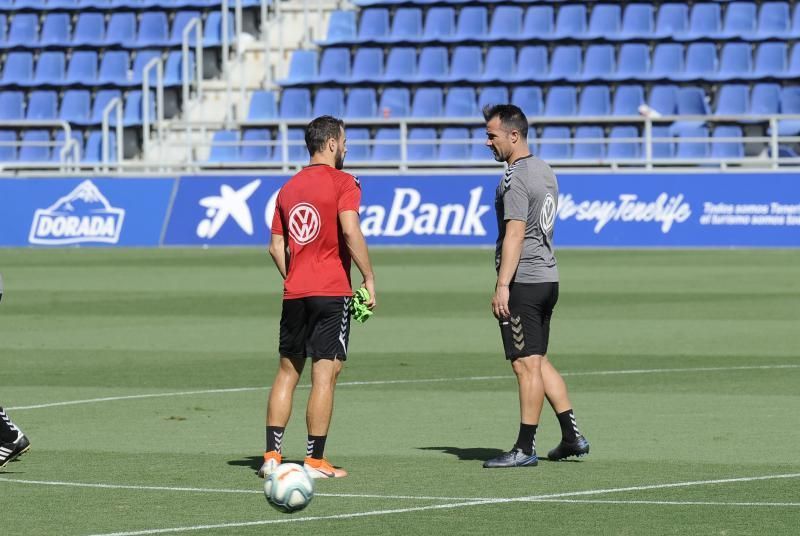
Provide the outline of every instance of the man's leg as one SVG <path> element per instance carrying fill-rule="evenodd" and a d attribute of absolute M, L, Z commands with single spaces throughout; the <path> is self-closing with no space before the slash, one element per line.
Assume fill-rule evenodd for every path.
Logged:
<path fill-rule="evenodd" d="M 308 431 L 308 438 L 305 465 L 313 478 L 329 478 L 346 476 L 347 472 L 342 469 L 331 466 L 324 458 L 324 450 L 334 406 L 334 393 L 337 380 L 344 363 L 338 359 L 314 359 L 312 366 L 312 385 L 309 397 L 306 416 Z"/>
<path fill-rule="evenodd" d="M 569 400 L 567 388 L 562 376 L 549 361 L 545 355 L 542 359 L 541 370 L 544 383 L 545 394 L 558 419 L 562 434 L 562 439 L 558 446 L 548 453 L 548 460 L 560 460 L 572 456 L 583 456 L 589 453 L 590 446 L 587 440 L 583 437 L 578 428 L 570 400 Z"/>
<path fill-rule="evenodd" d="M 261 478 L 265 477 L 275 470 L 282 460 L 282 445 L 285 429 L 291 415 L 293 395 L 305 365 L 305 358 L 294 357 L 296 358 L 281 357 L 278 372 L 273 382 L 268 399 L 266 426 L 266 443 L 264 461 L 258 473 Z"/>

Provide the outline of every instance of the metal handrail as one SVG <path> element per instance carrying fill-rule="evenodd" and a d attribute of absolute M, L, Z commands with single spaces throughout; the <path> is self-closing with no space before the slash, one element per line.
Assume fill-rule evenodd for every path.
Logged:
<path fill-rule="evenodd" d="M 182 103 L 183 113 L 186 117 L 190 112 L 190 96 L 191 82 L 189 74 L 189 60 L 191 31 L 195 29 L 195 66 L 196 70 L 195 79 L 195 94 L 198 102 L 202 102 L 203 92 L 203 78 L 204 74 L 203 57 L 204 52 L 202 39 L 203 29 L 201 18 L 195 16 L 187 25 L 184 29 L 182 36 Z M 192 159 L 191 147 L 187 145 L 187 153 L 186 158 L 188 162 Z M 186 132 L 187 140 L 191 135 L 191 128 L 187 123 Z"/>
<path fill-rule="evenodd" d="M 145 66 L 143 70 L 142 80 L 142 114 L 143 122 L 142 129 L 144 154 L 149 156 L 150 146 L 150 92 L 149 76 L 152 69 L 156 68 L 156 106 L 157 136 L 159 151 L 163 150 L 164 102 L 163 61 L 160 57 L 154 57 Z"/>
<path fill-rule="evenodd" d="M 72 127 L 66 120 L 3 120 L 2 127 L 21 128 L 34 128 L 38 127 L 51 128 L 58 127 L 64 132 L 64 145 L 59 151 L 59 162 L 51 164 L 54 166 L 57 164 L 60 168 L 68 169 L 65 165 L 71 163 L 76 165 L 80 163 L 81 153 L 81 146 L 72 136 Z M 57 147 L 59 142 L 53 141 L 35 141 L 27 142 L 23 140 L 17 140 L 15 141 L 0 141 L 0 146 L 11 146 L 15 147 L 32 146 L 38 146 Z M 19 166 L 20 162 L 3 162 L 0 167 L 9 168 L 15 168 Z M 69 159 L 70 153 L 72 156 L 72 163 Z M 38 166 L 43 163 L 37 163 Z"/>
<path fill-rule="evenodd" d="M 116 160 L 118 164 L 122 162 L 123 158 L 123 110 L 122 99 L 119 97 L 113 97 L 104 108 L 102 114 L 102 135 L 101 142 L 102 162 L 105 172 L 109 170 L 110 143 L 109 134 L 110 114 L 112 110 L 116 110 L 116 122 L 115 126 L 116 138 Z"/>

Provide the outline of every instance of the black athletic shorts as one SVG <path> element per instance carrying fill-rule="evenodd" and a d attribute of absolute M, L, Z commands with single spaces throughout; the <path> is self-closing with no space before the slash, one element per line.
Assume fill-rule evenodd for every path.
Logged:
<path fill-rule="evenodd" d="M 546 355 L 548 347 L 550 324 L 552 313 L 558 299 L 559 285 L 556 281 L 545 283 L 513 283 L 510 287 L 509 309 L 511 318 L 500 320 L 500 326 L 501 334 L 506 358 L 510 360 L 533 355 Z"/>
<path fill-rule="evenodd" d="M 308 297 L 284 300 L 280 325 L 280 338 L 279 351 L 281 356 L 286 357 L 317 358 L 346 360 L 350 328 L 350 311 L 351 297 Z"/>

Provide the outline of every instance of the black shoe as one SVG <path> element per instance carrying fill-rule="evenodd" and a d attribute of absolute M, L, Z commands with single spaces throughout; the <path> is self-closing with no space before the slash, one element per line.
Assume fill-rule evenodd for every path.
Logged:
<path fill-rule="evenodd" d="M 590 446 L 589 442 L 582 436 L 578 436 L 575 442 L 566 442 L 562 440 L 557 446 L 548 453 L 548 459 L 552 461 L 557 461 L 565 459 L 571 456 L 582 457 L 589 454 Z"/>
<path fill-rule="evenodd" d="M 538 459 L 535 450 L 531 455 L 525 454 L 520 448 L 513 448 L 512 450 L 499 456 L 486 461 L 483 465 L 484 468 L 522 467 L 523 466 L 536 466 L 538 463 Z"/>
<path fill-rule="evenodd" d="M 29 450 L 31 445 L 29 441 L 25 435 L 19 432 L 16 440 L 8 443 L 0 443 L 0 468 L 5 467 L 8 463 L 12 461 Z"/>

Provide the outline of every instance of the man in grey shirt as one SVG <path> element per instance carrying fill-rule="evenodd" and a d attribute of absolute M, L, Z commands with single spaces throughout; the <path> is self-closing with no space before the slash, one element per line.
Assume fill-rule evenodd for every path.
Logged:
<path fill-rule="evenodd" d="M 496 105 L 483 108 L 487 129 L 487 144 L 497 161 L 507 163 L 508 167 L 497 188 L 495 206 L 499 230 L 496 251 L 497 282 L 492 304 L 493 313 L 499 321 L 505 353 L 518 379 L 521 417 L 518 439 L 511 451 L 484 462 L 486 468 L 530 466 L 537 465 L 535 437 L 545 396 L 555 412 L 561 426 L 562 440 L 547 456 L 551 461 L 589 454 L 589 444 L 578 430 L 564 380 L 547 358 L 551 315 L 558 298 L 559 278 L 553 247 L 553 237 L 559 186 L 549 165 L 531 154 L 527 142 L 528 121 L 523 112 L 515 105 Z"/>

